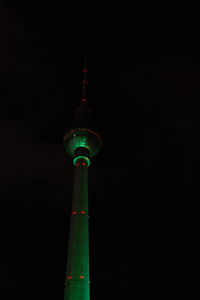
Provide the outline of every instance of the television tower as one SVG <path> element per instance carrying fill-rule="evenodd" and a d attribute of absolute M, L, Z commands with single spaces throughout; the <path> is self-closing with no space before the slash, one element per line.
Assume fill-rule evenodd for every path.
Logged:
<path fill-rule="evenodd" d="M 93 129 L 92 111 L 89 107 L 86 95 L 86 91 L 88 84 L 88 70 L 85 56 L 84 67 L 82 71 L 83 76 L 82 83 L 82 96 L 78 107 L 75 112 L 75 118 L 74 123 L 70 130 L 64 135 L 64 147 L 67 153 L 73 158 L 74 170 L 74 181 L 72 207 L 71 216 L 67 263 L 65 286 L 64 296 L 64 300 L 90 300 L 90 285 L 89 262 L 89 233 L 88 210 L 88 169 L 92 158 L 97 154 L 101 147 L 102 141 L 100 137 Z"/>

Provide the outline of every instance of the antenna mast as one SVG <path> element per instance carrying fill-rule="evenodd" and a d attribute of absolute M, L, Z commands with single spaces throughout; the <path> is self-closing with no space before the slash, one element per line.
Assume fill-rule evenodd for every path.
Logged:
<path fill-rule="evenodd" d="M 86 94 L 86 90 L 89 82 L 88 81 L 88 74 L 87 61 L 87 57 L 85 54 L 84 59 L 84 67 L 82 71 L 83 74 L 82 79 L 82 92 L 81 101 L 79 102 L 83 103 L 87 103 L 88 102 Z"/>

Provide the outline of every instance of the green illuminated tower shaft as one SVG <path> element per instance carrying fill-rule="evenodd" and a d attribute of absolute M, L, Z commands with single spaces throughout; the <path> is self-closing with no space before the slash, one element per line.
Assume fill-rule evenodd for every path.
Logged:
<path fill-rule="evenodd" d="M 74 168 L 74 183 L 72 207 L 70 227 L 70 232 L 68 250 L 67 266 L 65 282 L 64 300 L 89 300 L 90 298 L 89 258 L 89 235 L 88 212 L 88 168 L 90 164 L 90 159 L 96 155 L 100 149 L 102 142 L 100 136 L 92 128 L 92 110 L 87 106 L 86 92 L 85 92 L 88 81 L 86 77 L 88 71 L 85 64 L 83 71 L 82 70 L 84 77 L 82 83 L 83 89 L 81 102 L 75 113 L 75 121 L 73 127 L 64 135 L 64 147 L 67 153 L 73 158 Z"/>
<path fill-rule="evenodd" d="M 67 300 L 90 300 L 89 291 L 89 237 L 88 214 L 88 169 L 87 162 L 84 158 L 80 158 L 76 160 L 74 174 L 74 184 L 73 197 L 71 218 L 70 231 L 68 254 L 67 267 L 66 286 L 64 299 Z"/>

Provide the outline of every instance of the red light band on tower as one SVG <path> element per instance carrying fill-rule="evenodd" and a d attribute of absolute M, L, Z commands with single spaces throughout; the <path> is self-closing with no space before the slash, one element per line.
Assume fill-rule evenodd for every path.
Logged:
<path fill-rule="evenodd" d="M 83 85 L 88 85 L 89 81 L 88 83 L 88 80 L 84 80 L 82 81 Z"/>
<path fill-rule="evenodd" d="M 83 103 L 87 103 L 87 99 L 86 98 L 82 98 L 81 101 Z"/>

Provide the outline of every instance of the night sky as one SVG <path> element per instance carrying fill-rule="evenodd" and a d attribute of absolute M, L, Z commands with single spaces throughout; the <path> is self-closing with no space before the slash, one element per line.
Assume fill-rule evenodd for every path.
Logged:
<path fill-rule="evenodd" d="M 63 299 L 67 249 L 73 182 L 73 169 L 72 162 L 63 149 L 62 140 L 64 134 L 73 121 L 75 108 L 79 105 L 81 72 L 84 54 L 88 55 L 89 81 L 88 98 L 96 120 L 96 126 L 103 139 L 103 149 L 93 160 L 89 175 L 91 279 L 91 300 L 138 299 L 180 299 L 184 296 L 192 300 L 197 289 L 196 260 L 195 253 L 199 234 L 197 230 L 197 218 L 199 195 L 200 144 L 199 140 L 200 116 L 200 38 L 198 9 L 186 6 L 162 6 L 139 4 L 132 7 L 117 5 L 109 7 L 100 2 L 84 8 L 76 1 L 49 2 L 48 6 L 39 1 L 21 1 L 0 2 L 0 135 L 1 139 L 0 156 L 0 252 L 0 299 Z"/>

